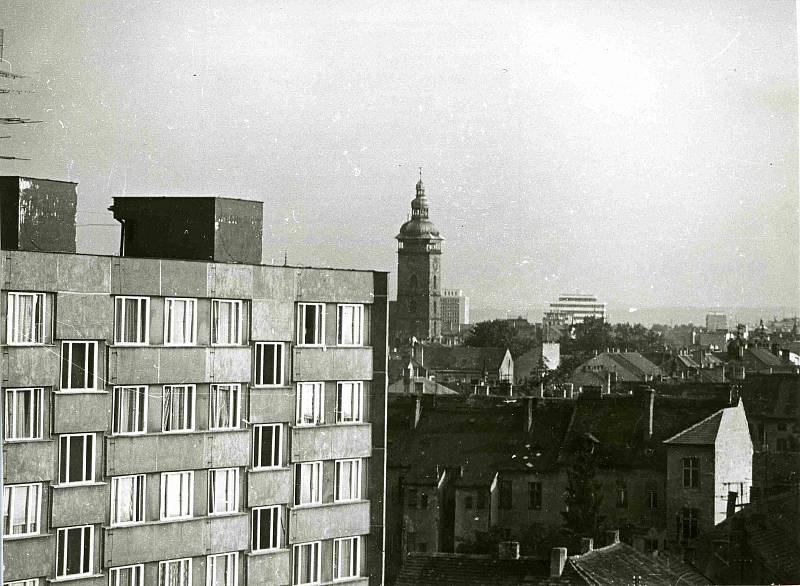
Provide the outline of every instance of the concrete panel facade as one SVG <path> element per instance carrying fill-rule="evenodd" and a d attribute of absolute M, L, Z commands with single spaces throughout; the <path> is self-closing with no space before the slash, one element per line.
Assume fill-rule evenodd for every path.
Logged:
<path fill-rule="evenodd" d="M 111 398 L 109 393 L 105 391 L 79 393 L 65 392 L 53 392 L 54 405 L 53 430 L 54 434 L 104 431 L 109 427 L 111 419 Z"/>
<path fill-rule="evenodd" d="M 359 502 L 330 504 L 305 507 L 295 507 L 290 511 L 289 530 L 289 543 L 301 543 L 321 539 L 331 539 L 349 536 L 369 534 L 369 513 L 370 505 L 369 501 L 357 501 Z"/>
<path fill-rule="evenodd" d="M 280 468 L 276 469 L 248 471 L 248 489 L 247 498 L 248 506 L 253 507 L 293 502 L 293 474 L 291 468 Z"/>
<path fill-rule="evenodd" d="M 107 522 L 107 501 L 109 497 L 108 485 L 103 482 L 90 485 L 76 486 L 63 486 L 52 489 L 52 498 L 51 527 L 55 528 L 87 524 L 103 524 Z"/>
<path fill-rule="evenodd" d="M 313 347 L 296 347 L 294 350 L 292 374 L 295 381 L 358 380 L 371 380 L 373 372 L 372 367 L 372 348 L 342 348 L 328 347 L 324 349 Z"/>
<path fill-rule="evenodd" d="M 258 576 L 258 584 L 262 584 L 266 586 L 278 586 L 286 583 L 286 577 L 291 575 L 291 553 L 288 549 L 247 554 L 247 572 L 248 576 Z"/>
<path fill-rule="evenodd" d="M 350 424 L 346 425 L 299 426 L 292 429 L 291 460 L 297 461 L 329 460 L 360 457 L 365 458 L 371 455 L 371 424 Z"/>

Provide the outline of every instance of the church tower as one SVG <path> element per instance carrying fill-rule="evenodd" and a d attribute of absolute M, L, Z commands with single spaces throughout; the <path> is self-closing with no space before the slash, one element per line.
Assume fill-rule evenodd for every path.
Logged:
<path fill-rule="evenodd" d="M 429 218 L 429 207 L 420 171 L 420 179 L 416 186 L 416 196 L 411 203 L 412 212 L 409 220 L 402 225 L 396 238 L 398 242 L 398 270 L 397 301 L 394 305 L 392 330 L 394 339 L 408 341 L 412 336 L 420 340 L 439 341 L 441 337 L 441 244 L 443 240 L 434 224 Z"/>

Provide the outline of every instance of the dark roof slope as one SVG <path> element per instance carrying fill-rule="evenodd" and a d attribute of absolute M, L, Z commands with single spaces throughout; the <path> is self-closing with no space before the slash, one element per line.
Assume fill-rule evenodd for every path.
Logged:
<path fill-rule="evenodd" d="M 714 445 L 722 421 L 723 411 L 718 411 L 705 419 L 693 425 L 676 435 L 666 440 L 665 443 L 673 444 L 692 445 Z"/>
<path fill-rule="evenodd" d="M 668 566 L 656 558 L 644 554 L 621 542 L 586 553 L 569 557 L 569 563 L 588 584 L 601 586 L 612 585 L 645 584 L 649 586 L 671 586 L 675 584 L 700 585 L 710 584 L 709 581 L 683 564 L 672 564 Z"/>
<path fill-rule="evenodd" d="M 499 369 L 507 350 L 503 348 L 489 348 L 458 346 L 452 347 L 437 345 L 424 345 L 422 352 L 422 365 L 429 370 L 454 370 L 491 371 Z"/>

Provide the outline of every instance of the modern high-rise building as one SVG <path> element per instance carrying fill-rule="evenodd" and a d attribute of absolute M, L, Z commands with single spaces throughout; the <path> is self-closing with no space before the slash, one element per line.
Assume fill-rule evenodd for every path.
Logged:
<path fill-rule="evenodd" d="M 398 270 L 397 301 L 393 304 L 390 322 L 392 340 L 404 342 L 415 336 L 418 340 L 439 341 L 442 335 L 441 272 L 442 237 L 434 224 L 429 218 L 429 207 L 421 177 L 416 186 L 416 197 L 411 203 L 412 212 L 409 220 L 402 225 L 396 238 L 398 242 Z"/>
<path fill-rule="evenodd" d="M 441 310 L 442 328 L 443 332 L 458 332 L 461 324 L 469 324 L 469 300 L 460 289 L 443 289 L 441 299 Z"/>
<path fill-rule="evenodd" d="M 229 586 L 339 583 L 371 585 L 383 584 L 387 310 L 387 274 L 378 272 L 261 265 L 261 203 L 214 197 L 115 198 L 112 210 L 122 227 L 121 257 L 75 254 L 76 184 L 15 177 L 0 178 L 2 355 L 4 520 L 3 524 L 4 584 L 38 586 L 65 581 L 82 586 Z"/>
<path fill-rule="evenodd" d="M 545 314 L 545 320 L 552 322 L 556 321 L 566 324 L 576 324 L 581 323 L 587 318 L 606 319 L 606 304 L 603 302 L 599 302 L 595 295 L 584 294 L 561 294 L 556 302 L 549 303 L 549 309 Z"/>

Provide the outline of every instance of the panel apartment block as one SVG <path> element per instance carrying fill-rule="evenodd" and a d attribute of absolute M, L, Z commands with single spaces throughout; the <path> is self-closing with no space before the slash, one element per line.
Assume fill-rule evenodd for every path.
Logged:
<path fill-rule="evenodd" d="M 76 585 L 141 584 L 222 585 L 383 583 L 384 496 L 386 399 L 387 281 L 386 273 L 151 258 L 118 257 L 4 250 L 1 257 L 2 373 L 5 412 L 3 480 L 11 514 L 4 528 L 5 583 L 21 580 L 28 586 L 68 580 Z"/>

